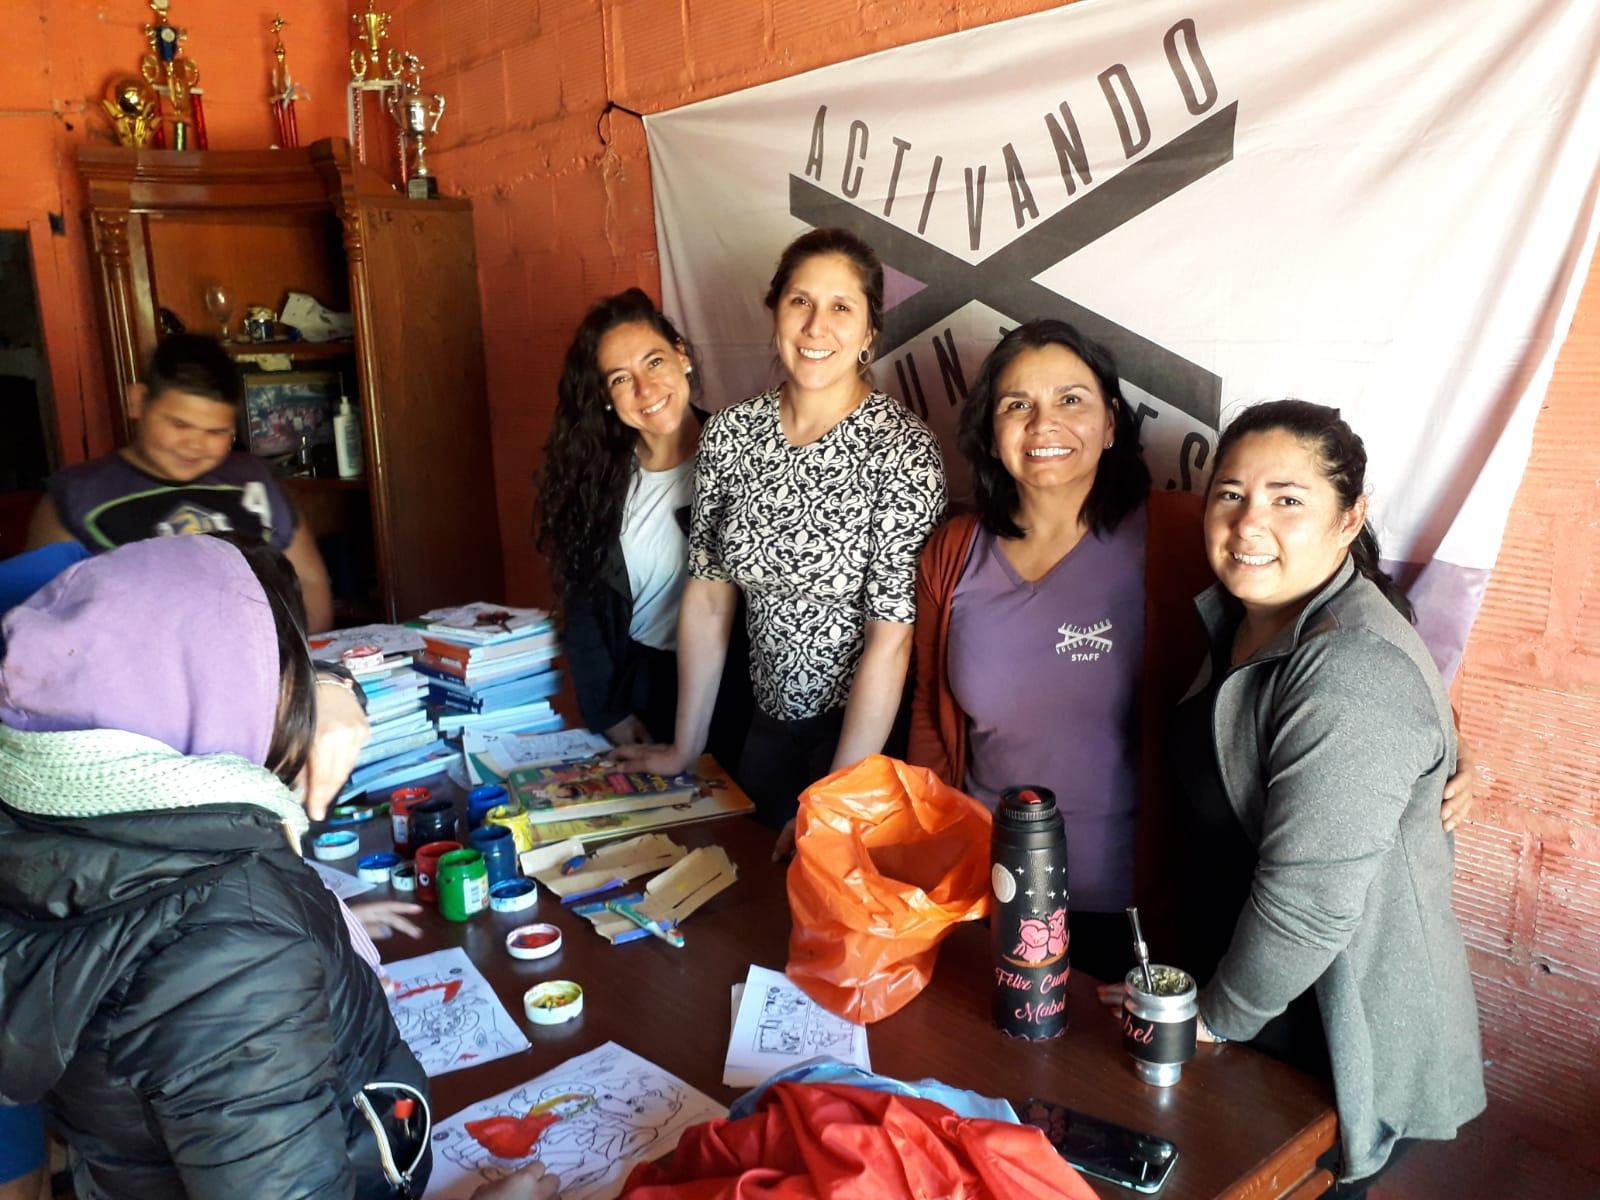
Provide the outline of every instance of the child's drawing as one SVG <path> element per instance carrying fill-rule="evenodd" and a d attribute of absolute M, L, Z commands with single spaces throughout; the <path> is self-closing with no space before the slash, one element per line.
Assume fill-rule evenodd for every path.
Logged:
<path fill-rule="evenodd" d="M 847 1054 L 858 1029 L 822 1009 L 791 985 L 767 984 L 764 989 L 755 1048 L 764 1054 L 781 1054 L 804 1058 L 825 1054 L 840 1056 Z"/>
<path fill-rule="evenodd" d="M 734 1017 L 723 1078 L 725 1086 L 748 1087 L 760 1084 L 776 1072 L 818 1056 L 829 1056 L 870 1069 L 865 1029 L 822 1008 L 781 973 L 751 965 Z"/>
<path fill-rule="evenodd" d="M 535 1157 L 562 1178 L 562 1200 L 608 1200 L 616 1195 L 633 1164 L 660 1156 L 675 1147 L 683 1130 L 692 1124 L 726 1115 L 726 1110 L 680 1080 L 614 1043 L 607 1043 L 511 1091 L 471 1106 L 434 1127 L 435 1168 L 428 1196 L 467 1198 L 482 1182 L 500 1179 Z"/>
<path fill-rule="evenodd" d="M 430 1077 L 527 1050 L 530 1043 L 461 948 L 453 948 L 386 965 L 395 986 L 388 1003 L 400 1033 Z"/>

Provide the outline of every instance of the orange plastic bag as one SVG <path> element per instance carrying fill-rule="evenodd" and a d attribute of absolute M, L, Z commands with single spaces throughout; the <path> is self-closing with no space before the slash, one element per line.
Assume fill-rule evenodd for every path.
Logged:
<path fill-rule="evenodd" d="M 991 815 L 981 803 L 945 785 L 929 770 L 876 755 L 813 784 L 800 798 L 794 857 L 787 880 L 792 927 L 787 975 L 815 1001 L 844 1018 L 863 1024 L 887 1017 L 912 1000 L 930 981 L 939 943 L 958 922 L 982 919 L 988 912 Z"/>

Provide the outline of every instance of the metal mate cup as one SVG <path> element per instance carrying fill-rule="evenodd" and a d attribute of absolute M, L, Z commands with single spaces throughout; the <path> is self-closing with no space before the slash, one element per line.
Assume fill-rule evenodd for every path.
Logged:
<path fill-rule="evenodd" d="M 1197 1017 L 1196 986 L 1192 976 L 1174 967 L 1153 964 L 1151 969 L 1156 991 L 1145 990 L 1142 971 L 1138 968 L 1129 971 L 1125 979 L 1127 990 L 1124 1003 L 1123 1042 L 1140 1080 L 1157 1087 L 1170 1087 L 1178 1082 L 1183 1066 L 1195 1053 Z"/>

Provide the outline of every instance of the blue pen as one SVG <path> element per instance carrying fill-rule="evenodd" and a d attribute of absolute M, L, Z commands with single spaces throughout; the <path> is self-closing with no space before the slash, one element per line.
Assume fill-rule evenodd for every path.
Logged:
<path fill-rule="evenodd" d="M 675 929 L 667 929 L 654 920 L 645 916 L 630 904 L 620 900 L 606 901 L 605 908 L 625 918 L 651 934 L 677 948 L 685 948 L 684 936 Z"/>

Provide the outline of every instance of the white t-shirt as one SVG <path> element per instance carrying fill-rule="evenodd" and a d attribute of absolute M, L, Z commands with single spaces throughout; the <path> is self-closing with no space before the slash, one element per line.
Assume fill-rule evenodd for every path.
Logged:
<path fill-rule="evenodd" d="M 632 639 L 655 649 L 675 651 L 680 600 L 688 577 L 687 563 L 688 541 L 675 513 L 693 502 L 694 458 L 679 465 L 664 471 L 635 470 L 624 512 L 620 539 L 633 600 L 629 632 Z"/>

